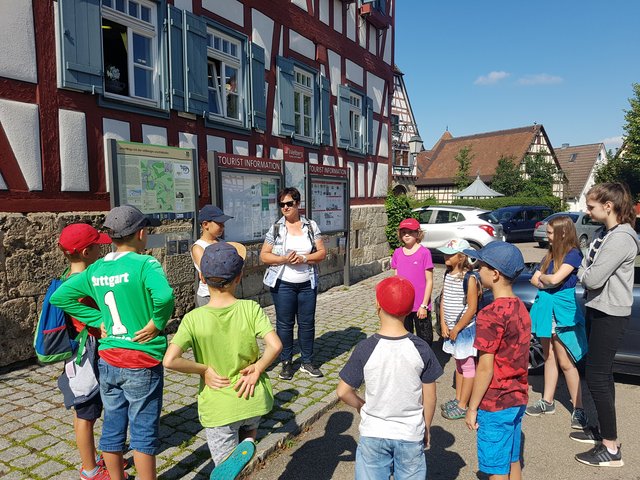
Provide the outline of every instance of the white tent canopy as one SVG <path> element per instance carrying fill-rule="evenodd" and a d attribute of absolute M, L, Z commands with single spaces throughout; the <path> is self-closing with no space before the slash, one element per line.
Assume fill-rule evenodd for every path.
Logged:
<path fill-rule="evenodd" d="M 453 195 L 459 197 L 491 197 L 504 196 L 504 195 L 492 189 L 485 184 L 480 178 L 479 173 L 476 180 L 464 190 Z"/>

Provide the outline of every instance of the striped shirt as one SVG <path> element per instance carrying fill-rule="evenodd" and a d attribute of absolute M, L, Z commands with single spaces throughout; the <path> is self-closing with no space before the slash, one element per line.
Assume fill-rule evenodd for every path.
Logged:
<path fill-rule="evenodd" d="M 459 318 L 463 315 L 467 308 L 466 302 L 464 300 L 464 287 L 463 289 L 464 274 L 458 275 L 447 273 L 444 278 L 443 293 L 443 299 L 444 317 L 448 328 L 453 328 L 456 324 Z"/>

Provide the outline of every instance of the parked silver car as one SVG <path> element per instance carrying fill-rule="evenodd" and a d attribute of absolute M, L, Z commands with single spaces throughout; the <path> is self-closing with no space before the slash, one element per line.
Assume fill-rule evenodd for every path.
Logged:
<path fill-rule="evenodd" d="M 591 242 L 598 229 L 602 227 L 602 223 L 594 222 L 585 212 L 561 212 L 550 215 L 536 224 L 533 236 L 535 241 L 542 247 L 546 247 L 548 243 L 546 230 L 547 224 L 552 218 L 559 216 L 569 216 L 574 222 L 579 243 L 581 248 L 586 248 Z"/>
<path fill-rule="evenodd" d="M 502 227 L 492 215 L 490 211 L 480 209 L 472 207 L 445 205 L 447 206 L 431 206 L 418 208 L 413 210 L 417 215 L 421 228 L 425 234 L 421 244 L 427 248 L 434 249 L 443 246 L 452 239 L 466 239 L 472 247 L 478 249 L 493 241 L 499 240 L 504 241 L 504 236 Z"/>

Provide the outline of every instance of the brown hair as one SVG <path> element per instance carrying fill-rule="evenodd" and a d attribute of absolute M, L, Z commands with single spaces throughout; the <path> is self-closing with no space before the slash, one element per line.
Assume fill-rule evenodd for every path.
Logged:
<path fill-rule="evenodd" d="M 634 203 L 628 187 L 625 183 L 617 182 L 608 182 L 594 185 L 586 194 L 587 199 L 591 199 L 601 203 L 611 202 L 613 206 L 613 210 L 617 217 L 618 222 L 623 224 L 627 223 L 634 227 L 636 217 Z"/>
<path fill-rule="evenodd" d="M 417 240 L 419 244 L 424 238 L 424 231 L 421 229 L 417 230 L 412 230 L 410 231 L 417 232 Z M 401 229 L 399 228 L 398 227 L 397 236 L 401 244 L 404 245 L 400 231 Z M 402 230 L 408 230 L 410 229 L 403 228 Z"/>
<path fill-rule="evenodd" d="M 569 251 L 575 248 L 579 248 L 579 244 L 574 223 L 570 217 L 565 215 L 561 215 L 551 219 L 548 224 L 553 230 L 553 242 L 549 242 L 549 250 L 541 262 L 540 271 L 546 273 L 552 259 L 554 263 L 554 273 L 558 271 Z"/>

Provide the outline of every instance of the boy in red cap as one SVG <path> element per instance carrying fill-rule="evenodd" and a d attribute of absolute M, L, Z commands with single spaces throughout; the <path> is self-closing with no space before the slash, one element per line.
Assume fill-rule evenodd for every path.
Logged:
<path fill-rule="evenodd" d="M 87 327 L 89 337 L 85 344 L 85 353 L 93 362 L 93 377 L 91 370 L 75 369 L 75 355 L 65 363 L 65 369 L 58 381 L 58 385 L 64 397 L 64 404 L 67 409 L 74 408 L 74 418 L 73 423 L 77 447 L 80 454 L 82 465 L 79 478 L 100 480 L 109 478 L 102 459 L 97 454 L 94 439 L 93 426 L 102 413 L 102 401 L 97 387 L 87 394 L 89 387 L 84 391 L 85 395 L 80 395 L 78 388 L 70 384 L 78 385 L 81 375 L 86 377 L 85 385 L 89 385 L 98 378 L 97 357 L 98 339 L 101 335 L 100 329 L 89 328 L 74 317 L 66 316 L 71 321 L 66 325 L 72 339 Z M 61 277 L 65 280 L 81 272 L 97 260 L 100 254 L 100 245 L 112 243 L 109 236 L 100 233 L 90 225 L 82 223 L 67 225 L 61 233 L 57 244 L 70 264 Z M 85 297 L 80 301 L 89 307 L 98 308 L 91 297 Z"/>
<path fill-rule="evenodd" d="M 429 447 L 429 430 L 435 409 L 436 397 L 436 380 L 444 372 L 427 342 L 404 329 L 404 317 L 411 312 L 414 302 L 414 287 L 406 278 L 395 276 L 383 280 L 376 286 L 377 311 L 380 322 L 380 328 L 377 333 L 358 344 L 340 374 L 341 379 L 337 388 L 337 396 L 347 404 L 357 409 L 361 416 L 360 427 L 360 440 L 356 455 L 356 480 L 374 478 L 390 478 L 392 466 L 395 478 L 425 480 L 427 471 L 424 449 Z M 364 381 L 366 385 L 365 399 L 361 398 L 356 391 Z"/>

